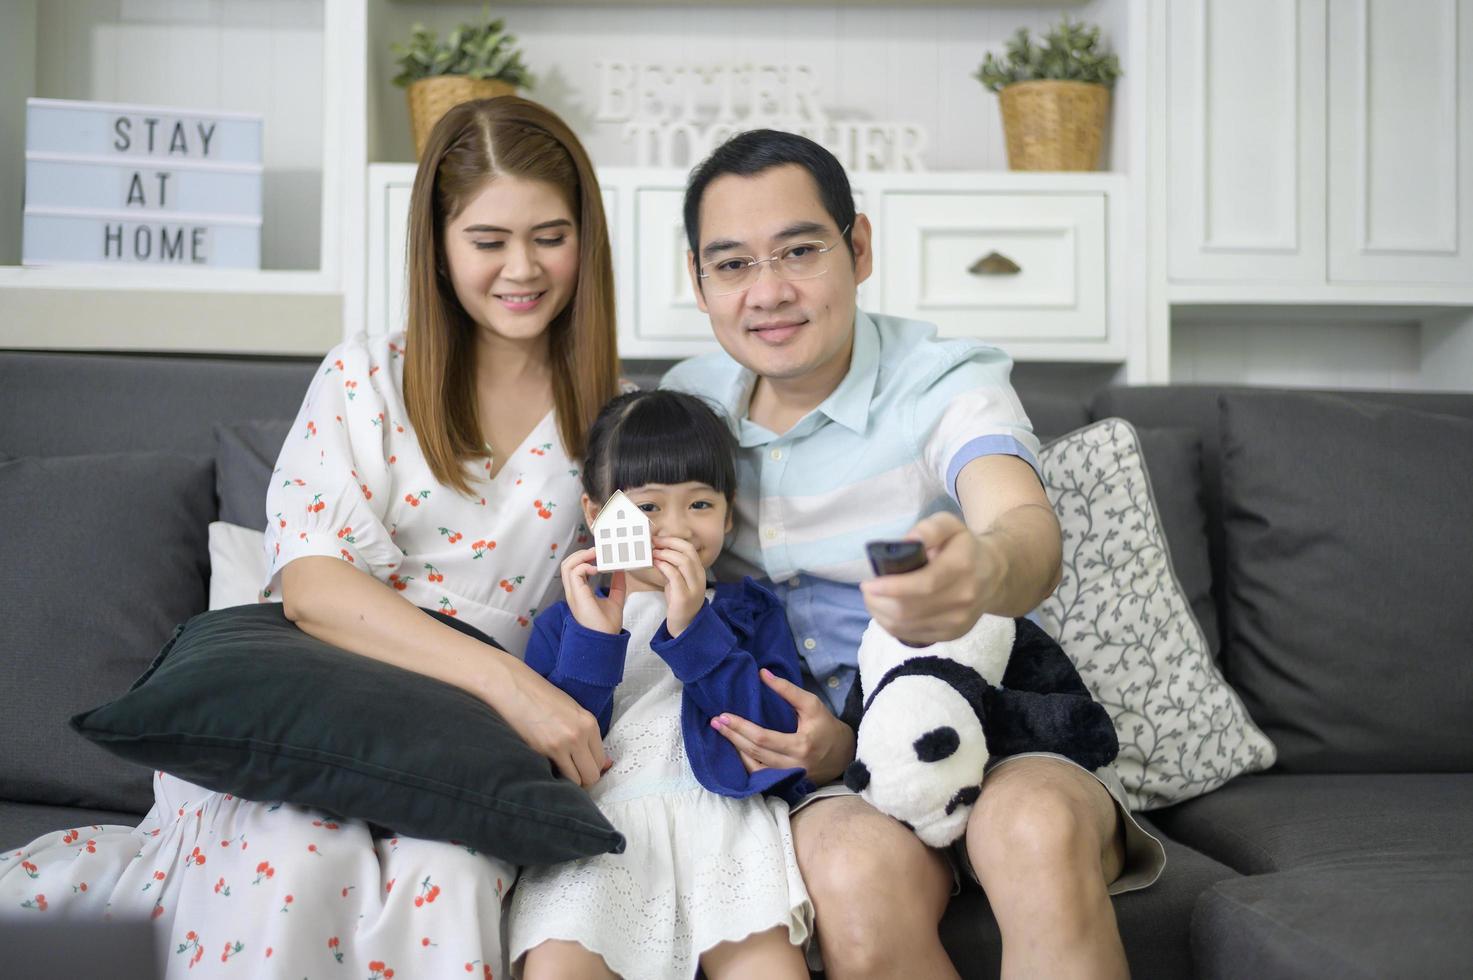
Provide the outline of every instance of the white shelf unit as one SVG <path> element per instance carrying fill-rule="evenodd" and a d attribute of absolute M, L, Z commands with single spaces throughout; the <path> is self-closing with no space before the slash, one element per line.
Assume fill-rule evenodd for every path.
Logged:
<path fill-rule="evenodd" d="M 670 262 L 630 251 L 641 201 L 616 187 L 615 172 L 633 171 L 633 150 L 616 125 L 594 121 L 599 60 L 710 65 L 810 62 L 824 103 L 848 118 L 909 119 L 929 128 L 929 173 L 850 175 L 864 208 L 879 225 L 883 202 L 871 191 L 877 187 L 941 192 L 1104 193 L 1108 196 L 1108 340 L 1006 339 L 1004 346 L 1018 361 L 1075 361 L 1114 369 L 1119 380 L 1165 382 L 1168 366 L 1165 345 L 1154 345 L 1145 328 L 1158 301 L 1164 324 L 1165 298 L 1153 296 L 1145 262 L 1126 261 L 1147 251 L 1147 93 L 1147 0 L 1097 0 L 1026 3 L 974 0 L 927 5 L 864 0 L 765 8 L 738 3 L 678 4 L 601 3 L 584 5 L 573 19 L 565 3 L 511 4 L 499 10 L 533 66 L 548 65 L 549 79 L 531 94 L 568 119 L 600 168 L 614 232 L 622 352 L 628 357 L 675 358 L 710 350 L 709 326 L 691 317 L 659 336 L 630 336 L 631 325 L 648 323 L 634 301 L 657 283 L 677 315 L 698 316 Z M 997 98 L 971 77 L 986 51 L 999 52 L 1016 28 L 1045 29 L 1065 15 L 1099 24 L 1126 72 L 1114 91 L 1103 172 L 1091 174 L 1025 174 L 1009 171 Z M 480 15 L 478 4 L 410 3 L 406 0 L 373 0 L 368 21 L 370 154 L 377 177 L 370 177 L 370 213 L 384 205 L 374 187 L 396 166 L 412 175 L 411 151 L 404 93 L 390 84 L 389 43 L 403 39 L 415 20 L 442 31 Z M 369 329 L 384 321 L 383 270 L 372 257 L 365 263 Z M 683 169 L 651 173 L 644 208 L 647 221 L 658 189 L 671 196 L 686 183 Z M 874 280 L 859 292 L 861 305 L 896 313 L 881 296 L 884 267 L 877 265 Z M 374 240 L 387 230 L 370 214 L 370 256 L 383 255 Z M 680 37 L 679 52 L 672 54 L 671 37 Z"/>
<path fill-rule="evenodd" d="M 532 94 L 568 119 L 610 173 L 633 157 L 617 126 L 594 121 L 598 60 L 730 64 L 734 48 L 755 63 L 811 63 L 822 81 L 825 104 L 851 117 L 912 119 L 931 130 L 930 174 L 914 175 L 916 193 L 1070 193 L 1068 181 L 1106 194 L 1108 324 L 1105 339 L 1007 338 L 1003 343 L 1021 361 L 1075 360 L 1118 369 L 1118 381 L 1164 383 L 1176 377 L 1248 381 L 1281 376 L 1213 366 L 1244 323 L 1256 363 L 1309 363 L 1334 341 L 1334 322 L 1354 323 L 1352 375 L 1394 350 L 1398 363 L 1418 365 L 1388 383 L 1473 389 L 1473 284 L 1465 274 L 1473 232 L 1473 170 L 1467 166 L 1473 107 L 1465 66 L 1473 56 L 1473 0 L 1425 0 L 1412 9 L 1391 0 L 1092 0 L 812 3 L 768 9 L 741 3 L 657 4 L 612 1 L 559 3 L 510 3 L 502 11 L 544 83 Z M 478 4 L 395 0 L 9 0 L 0 6 L 0 90 L 22 96 L 0 107 L 0 346 L 313 353 L 383 317 L 378 247 L 370 247 L 367 160 L 409 159 L 408 118 L 387 48 L 419 20 L 441 30 L 481 15 Z M 18 268 L 24 98 L 28 95 L 250 109 L 266 113 L 268 138 L 316 148 L 307 166 L 271 166 L 287 211 L 267 223 L 281 235 L 261 272 Z M 1102 25 L 1126 72 L 1114 92 L 1105 174 L 1008 174 L 996 101 L 969 77 L 986 50 L 997 50 L 1018 25 L 1041 29 L 1064 13 Z M 645 323 L 635 303 L 641 274 L 657 267 L 618 240 L 621 323 Z M 628 356 L 677 357 L 706 347 L 705 337 L 687 331 L 625 338 Z M 878 225 L 886 207 L 872 192 L 905 193 L 898 175 L 854 175 Z M 632 236 L 641 201 L 611 183 L 616 236 Z M 881 266 L 861 302 L 887 306 L 898 292 Z M 263 91 L 295 74 L 294 103 L 274 108 Z M 658 271 L 672 291 L 678 283 L 662 258 Z M 1332 376 L 1304 370 L 1306 384 Z M 661 174 L 667 193 L 683 181 Z"/>
<path fill-rule="evenodd" d="M 936 321 L 945 335 L 975 337 L 1002 345 L 1019 361 L 1125 363 L 1128 352 L 1126 305 L 1137 272 L 1126 260 L 1128 181 L 1121 175 L 1104 173 L 1052 174 L 977 172 L 933 174 L 857 174 L 851 179 L 858 210 L 869 215 L 874 227 L 875 273 L 859 290 L 861 308 Z M 599 168 L 599 177 L 613 244 L 620 351 L 624 357 L 662 359 L 689 356 L 718 350 L 705 316 L 696 308 L 686 269 L 687 245 L 681 220 L 685 171 L 641 168 Z M 378 333 L 402 329 L 405 308 L 404 263 L 409 194 L 416 170 L 413 165 L 370 165 L 368 331 Z M 968 265 L 995 249 L 1017 260 L 1023 268 L 1016 276 L 982 277 L 967 275 Z"/>
<path fill-rule="evenodd" d="M 796 4 L 779 10 L 734 3 L 683 5 L 680 9 L 633 3 L 599 3 L 571 17 L 562 3 L 510 6 L 497 12 L 517 35 L 532 65 L 549 65 L 551 79 L 531 94 L 571 122 L 600 168 L 614 239 L 622 354 L 630 358 L 677 358 L 712 349 L 708 326 L 680 292 L 686 288 L 671 248 L 681 240 L 673 231 L 656 237 L 657 257 L 634 247 L 641 221 L 646 225 L 684 189 L 684 170 L 646 171 L 616 164 L 634 157 L 618 126 L 594 121 L 599 59 L 678 64 L 723 64 L 740 62 L 813 64 L 825 102 L 850 117 L 917 120 L 931 132 L 930 172 L 918 174 L 850 174 L 862 207 L 881 226 L 887 194 L 1102 195 L 1107 267 L 1094 266 L 1105 283 L 1104 309 L 1087 337 L 998 337 L 1018 361 L 1077 362 L 1112 369 L 1119 381 L 1166 381 L 1166 345 L 1154 345 L 1144 327 L 1162 296 L 1152 294 L 1147 264 L 1126 259 L 1147 253 L 1148 135 L 1147 39 L 1148 0 L 1107 0 L 1018 4 L 974 0 L 921 7 L 896 2 Z M 971 77 L 986 50 L 998 51 L 1020 25 L 1040 32 L 1065 14 L 1099 24 L 1126 72 L 1114 90 L 1104 172 L 1084 174 L 1015 173 L 1007 168 L 998 101 Z M 403 208 L 414 164 L 389 162 L 411 156 L 403 92 L 390 85 L 389 43 L 403 38 L 416 20 L 442 31 L 481 13 L 474 5 L 372 0 L 369 19 L 369 149 L 370 165 L 367 255 L 368 329 L 382 329 L 387 311 L 402 301 L 387 284 L 401 278 L 383 249 L 383 237 L 403 235 L 402 225 L 385 224 L 385 213 Z M 900 314 L 884 294 L 884 260 L 859 295 L 865 307 Z M 670 37 L 681 37 L 680 53 L 671 54 Z M 667 323 L 643 333 L 652 316 Z"/>
<path fill-rule="evenodd" d="M 1143 14 L 1145 0 L 1032 0 L 951 0 L 945 4 L 884 0 L 806 0 L 783 4 L 754 4 L 725 0 L 657 4 L 610 0 L 587 6 L 574 0 L 534 0 L 514 5 L 492 5 L 493 16 L 503 18 L 540 81 L 530 95 L 566 118 L 599 166 L 634 166 L 640 163 L 622 123 L 597 119 L 604 76 L 600 64 L 655 64 L 673 68 L 809 65 L 816 94 L 812 102 L 839 120 L 917 122 L 930 134 L 926 162 L 932 171 L 1004 171 L 1008 168 L 998 99 L 972 76 L 988 51 L 1000 53 L 1017 28 L 1028 27 L 1036 37 L 1064 15 L 1098 24 L 1127 69 L 1113 99 L 1111 133 L 1103 167 L 1123 173 L 1135 156 L 1129 140 L 1136 114 L 1131 85 L 1142 73 L 1133 44 L 1137 5 Z M 369 0 L 370 161 L 413 162 L 405 92 L 390 82 L 396 73 L 389 45 L 404 41 L 417 21 L 441 33 L 482 16 L 481 3 Z M 660 98 L 661 78 L 651 79 L 654 100 Z M 733 100 L 740 110 L 748 104 L 740 93 Z"/>
<path fill-rule="evenodd" d="M 1358 0 L 1150 0 L 1152 105 L 1148 117 L 1152 166 L 1165 178 L 1150 189 L 1151 241 L 1159 246 L 1151 278 L 1168 307 L 1149 332 L 1172 366 L 1171 378 L 1204 382 L 1473 389 L 1473 128 L 1473 0 Z"/>
<path fill-rule="evenodd" d="M 266 117 L 268 202 L 263 228 L 265 269 L 258 272 L 142 269 L 20 268 L 18 262 L 24 131 L 21 111 L 0 107 L 0 347 L 316 353 L 365 325 L 366 305 L 376 301 L 369 272 L 367 160 L 409 158 L 407 115 L 387 48 L 421 20 L 441 30 L 482 15 L 480 4 L 363 0 L 9 0 L 0 7 L 0 82 L 21 95 L 259 111 Z M 669 61 L 672 31 L 684 38 L 678 61 L 731 63 L 734 42 L 748 61 L 813 64 L 829 105 L 846 118 L 916 120 L 931 131 L 930 176 L 942 181 L 961 171 L 1008 180 L 997 101 L 970 77 L 986 50 L 997 50 L 1019 25 L 1041 30 L 1065 13 L 1099 23 L 1126 65 L 1126 78 L 1116 90 L 1106 164 L 1113 222 L 1119 205 L 1133 224 L 1124 230 L 1131 249 L 1145 240 L 1144 209 L 1127 205 L 1144 187 L 1142 134 L 1144 62 L 1138 38 L 1148 0 L 959 0 L 920 8 L 893 0 L 755 9 L 744 3 L 647 5 L 606 0 L 571 16 L 565 2 L 516 4 L 503 11 L 544 83 L 532 94 L 569 119 L 599 161 L 616 164 L 630 153 L 616 129 L 592 121 L 591 102 L 597 98 L 596 59 Z M 1070 349 L 1052 341 L 1018 356 L 1079 357 L 1097 364 L 1126 364 L 1126 376 L 1146 377 L 1143 340 L 1112 331 L 1143 316 L 1146 280 L 1135 275 L 1122 296 L 1111 295 L 1111 342 Z M 634 343 L 630 356 L 677 357 L 701 343 Z M 310 160 L 285 166 L 271 156 L 273 139 L 316 149 Z M 271 98 L 273 85 L 291 98 Z"/>
<path fill-rule="evenodd" d="M 362 319 L 362 247 L 365 156 L 367 10 L 362 0 L 186 0 L 8 0 L 0 9 L 0 79 L 15 97 L 0 109 L 0 264 L 0 318 L 0 347 L 57 349 L 136 349 L 284 354 L 322 353 L 340 338 L 344 321 Z M 30 96 L 257 112 L 265 117 L 266 172 L 263 270 L 19 265 L 24 152 L 24 98 Z"/>

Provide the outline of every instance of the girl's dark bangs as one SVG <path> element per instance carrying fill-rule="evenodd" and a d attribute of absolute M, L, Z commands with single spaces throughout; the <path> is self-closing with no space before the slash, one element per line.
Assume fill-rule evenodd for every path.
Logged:
<path fill-rule="evenodd" d="M 694 438 L 674 439 L 657 432 L 643 431 L 630 419 L 617 435 L 618 449 L 611 467 L 612 487 L 635 487 L 650 484 L 677 484 L 689 482 L 706 483 L 726 496 L 734 491 L 728 446 L 711 440 L 707 432 L 692 432 Z"/>
<path fill-rule="evenodd" d="M 622 395 L 607 406 L 594 426 L 591 438 L 589 463 L 596 463 L 596 472 L 585 472 L 585 479 L 606 499 L 615 489 L 657 484 L 706 483 L 730 501 L 735 495 L 734 443 L 726 424 L 704 401 L 683 392 L 656 390 Z"/>

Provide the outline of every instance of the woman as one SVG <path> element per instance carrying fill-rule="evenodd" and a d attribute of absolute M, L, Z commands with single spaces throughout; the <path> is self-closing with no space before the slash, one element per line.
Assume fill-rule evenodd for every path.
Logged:
<path fill-rule="evenodd" d="M 564 775 L 588 787 L 608 765 L 594 716 L 519 660 L 534 612 L 560 597 L 559 561 L 580 534 L 578 459 L 592 418 L 618 388 L 610 250 L 596 177 L 577 138 L 548 109 L 507 97 L 458 105 L 439 122 L 430 139 L 412 192 L 408 257 L 409 313 L 406 333 L 349 341 L 328 353 L 287 439 L 268 495 L 270 580 L 263 590 L 302 630 L 333 645 L 452 683 L 488 703 Z M 297 805 L 241 801 L 159 773 L 155 807 L 139 827 L 58 831 L 0 862 L 0 907 L 48 908 L 73 914 L 151 915 L 160 922 L 171 977 L 208 971 L 309 977 L 353 967 L 361 977 L 487 975 L 500 969 L 499 905 L 515 869 L 460 846 L 405 838 L 375 839 L 362 821 L 336 820 Z M 497 640 L 509 653 L 481 644 L 430 616 L 420 606 L 461 618 Z"/>

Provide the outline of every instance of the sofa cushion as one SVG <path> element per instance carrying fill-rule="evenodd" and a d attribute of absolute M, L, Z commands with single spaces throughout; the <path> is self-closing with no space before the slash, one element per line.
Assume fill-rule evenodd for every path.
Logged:
<path fill-rule="evenodd" d="M 67 730 L 66 719 L 74 712 L 121 693 L 141 673 L 178 623 L 206 608 L 207 528 L 214 511 L 212 460 L 164 452 L 21 459 L 0 463 L 0 498 L 5 501 L 4 533 L 0 537 L 0 593 L 6 597 L 5 650 L 0 685 L 7 693 L 0 715 L 0 797 L 14 801 L 145 811 L 152 803 L 149 771 L 124 764 Z"/>
<path fill-rule="evenodd" d="M 1425 857 L 1433 860 L 1453 853 L 1473 853 L 1473 774 L 1269 774 L 1244 777 L 1213 793 L 1152 815 L 1169 835 L 1248 875 L 1303 867 L 1332 866 L 1346 860 L 1375 860 Z"/>
<path fill-rule="evenodd" d="M 1224 669 L 1253 716 L 1279 748 L 1279 766 L 1295 772 L 1473 771 L 1473 657 L 1473 603 L 1469 602 L 1468 565 L 1473 546 L 1473 421 L 1325 395 L 1275 392 L 1242 392 L 1222 396 L 1222 472 L 1228 593 Z"/>
<path fill-rule="evenodd" d="M 1041 441 L 1047 441 L 1072 431 L 1085 425 L 1090 421 L 1086 404 L 1081 400 L 1047 392 L 1023 389 L 1017 392 L 1034 432 Z"/>
<path fill-rule="evenodd" d="M 125 354 L 0 352 L 0 391 L 6 392 L 6 411 L 0 414 L 0 450 L 19 456 L 47 456 L 127 451 L 173 451 L 206 456 L 213 452 L 215 422 L 257 418 L 294 417 L 320 360 Z"/>
<path fill-rule="evenodd" d="M 1163 874 L 1150 888 L 1116 896 L 1113 901 L 1117 921 L 1132 973 L 1136 980 L 1174 980 L 1191 975 L 1189 928 L 1193 907 L 1201 894 L 1215 883 L 1237 877 L 1235 872 L 1209 857 L 1157 833 L 1148 820 L 1139 818 L 1148 831 L 1161 838 L 1168 856 Z M 968 881 L 960 895 L 954 897 L 941 924 L 941 938 L 953 961 L 966 978 L 998 977 L 1002 943 L 997 924 L 980 888 Z"/>
<path fill-rule="evenodd" d="M 1466 977 L 1473 958 L 1473 930 L 1468 929 L 1473 901 L 1473 856 L 1462 854 L 1438 860 L 1412 858 L 1347 860 L 1344 864 L 1227 880 L 1214 885 L 1202 898 L 1192 919 L 1192 947 L 1198 976 L 1222 980 L 1292 977 L 1380 978 L 1393 977 Z"/>
<path fill-rule="evenodd" d="M 1219 422 L 1219 398 L 1223 393 L 1258 389 L 1204 385 L 1179 384 L 1163 386 L 1108 386 L 1097 391 L 1090 402 L 1090 418 L 1121 417 L 1129 420 L 1139 428 L 1162 427 L 1189 427 L 1201 437 L 1202 502 L 1206 513 L 1214 599 L 1220 624 L 1225 606 Z M 1374 405 L 1396 405 L 1423 411 L 1473 418 L 1473 394 L 1465 393 L 1376 390 L 1347 392 L 1343 395 Z M 1214 650 L 1220 650 L 1220 637 L 1208 636 Z M 1199 618 L 1206 630 L 1208 620 Z"/>
<path fill-rule="evenodd" d="M 416 838 L 462 841 L 513 864 L 543 864 L 622 849 L 624 842 L 583 789 L 554 775 L 548 761 L 531 749 L 495 711 L 470 694 L 433 678 L 339 649 L 308 635 L 287 619 L 279 603 L 264 603 L 202 613 L 183 625 L 128 694 L 73 719 L 77 730 L 125 759 L 168 772 L 209 789 L 259 801 L 283 800 L 374 823 Z M 489 639 L 459 620 L 433 613 L 439 620 L 487 644 Z"/>
<path fill-rule="evenodd" d="M 5 967 L 7 977 L 34 978 L 69 978 L 106 976 L 110 980 L 153 980 L 166 974 L 165 952 L 149 922 L 134 918 L 103 919 L 48 915 L 23 918 L 0 918 L 0 949 L 5 949 Z"/>
<path fill-rule="evenodd" d="M 1107 418 L 1045 445 L 1039 455 L 1044 484 L 1063 533 L 1063 576 L 1058 588 L 1039 606 L 1039 621 L 1073 659 L 1090 691 L 1110 712 L 1121 745 L 1116 765 L 1133 809 L 1153 809 L 1207 792 L 1239 774 L 1268 768 L 1275 753 L 1220 675 L 1172 567 L 1153 492 L 1134 428 L 1123 420 Z"/>
<path fill-rule="evenodd" d="M 215 429 L 216 449 L 216 489 L 219 500 L 219 519 L 230 524 L 261 530 L 267 525 L 265 508 L 270 479 L 285 440 L 293 423 L 290 419 L 271 419 L 218 424 Z"/>
<path fill-rule="evenodd" d="M 137 826 L 143 817 L 142 813 L 21 803 L 0 800 L 0 853 L 14 853 L 36 839 L 59 829 L 77 829 L 104 825 Z"/>

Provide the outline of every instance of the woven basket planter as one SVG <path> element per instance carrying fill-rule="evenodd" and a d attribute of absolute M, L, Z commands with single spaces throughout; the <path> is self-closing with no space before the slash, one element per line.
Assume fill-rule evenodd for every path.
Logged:
<path fill-rule="evenodd" d="M 421 157 L 429 135 L 434 126 L 449 109 L 461 102 L 516 94 L 516 86 L 500 80 L 479 80 L 457 75 L 445 75 L 419 79 L 409 85 L 407 95 L 415 148 L 416 160 Z"/>
<path fill-rule="evenodd" d="M 1098 169 L 1111 92 L 1105 85 L 1061 80 L 1036 80 L 1016 83 L 1004 87 L 999 93 L 1010 169 L 1030 171 L 1090 171 Z"/>

